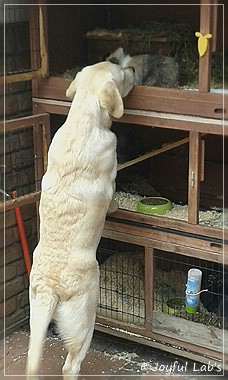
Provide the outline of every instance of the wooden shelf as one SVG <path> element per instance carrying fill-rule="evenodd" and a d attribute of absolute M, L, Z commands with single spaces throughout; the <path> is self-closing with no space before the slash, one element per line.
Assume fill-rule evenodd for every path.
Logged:
<path fill-rule="evenodd" d="M 135 86 L 130 93 L 124 100 L 125 109 L 137 110 L 152 111 L 164 113 L 169 113 L 183 115 L 189 115 L 198 116 L 211 119 L 211 118 L 221 120 L 223 119 L 223 93 L 212 93 L 200 93 L 199 91 L 191 90 L 169 89 L 144 86 Z M 63 101 L 70 101 L 65 95 L 66 90 L 72 80 L 56 77 L 49 77 L 39 81 L 38 84 L 37 92 L 34 96 L 41 99 L 47 99 Z"/>
<path fill-rule="evenodd" d="M 166 251 L 173 252 L 192 257 L 196 257 L 215 262 L 223 263 L 223 233 L 221 229 L 213 228 L 200 225 L 193 225 L 183 221 L 171 219 L 160 216 L 147 215 L 120 209 L 112 215 L 107 215 L 103 237 L 114 239 L 159 249 Z"/>

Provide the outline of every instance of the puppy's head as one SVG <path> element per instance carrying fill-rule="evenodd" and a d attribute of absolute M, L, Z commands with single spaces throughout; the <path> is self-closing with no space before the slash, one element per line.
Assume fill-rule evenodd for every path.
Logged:
<path fill-rule="evenodd" d="M 123 48 L 121 47 L 120 47 L 117 49 L 106 58 L 106 62 L 107 61 L 120 65 L 121 65 L 122 61 L 123 60 L 125 55 L 124 52 Z"/>
<path fill-rule="evenodd" d="M 75 95 L 83 94 L 84 98 L 89 97 L 97 100 L 101 108 L 105 109 L 110 115 L 116 118 L 120 118 L 123 114 L 123 103 L 122 98 L 128 95 L 134 84 L 134 72 L 132 68 L 128 68 L 122 69 L 121 67 L 110 62 L 101 62 L 94 65 L 85 67 L 82 71 L 77 74 L 76 77 L 70 85 L 66 92 L 66 96 L 71 99 L 73 99 Z"/>

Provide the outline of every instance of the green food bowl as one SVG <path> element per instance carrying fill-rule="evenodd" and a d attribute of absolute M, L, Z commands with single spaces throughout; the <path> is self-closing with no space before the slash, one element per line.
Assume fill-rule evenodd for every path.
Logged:
<path fill-rule="evenodd" d="M 185 304 L 185 298 L 173 298 L 175 299 L 171 299 L 166 302 L 165 301 L 162 305 L 162 311 L 166 314 L 173 315 L 181 309 Z"/>
<path fill-rule="evenodd" d="M 164 215 L 167 211 L 172 209 L 173 207 L 172 202 L 169 200 L 165 198 L 161 197 L 149 197 L 143 199 L 137 203 L 137 211 L 143 213 L 147 214 L 151 214 Z"/>

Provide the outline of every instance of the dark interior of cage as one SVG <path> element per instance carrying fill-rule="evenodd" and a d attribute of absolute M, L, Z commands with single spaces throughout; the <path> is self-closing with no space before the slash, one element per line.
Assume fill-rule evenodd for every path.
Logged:
<path fill-rule="evenodd" d="M 186 143 L 158 155 L 122 169 L 121 165 L 143 155 L 165 146 L 171 142 L 181 141 L 188 137 L 188 132 L 179 130 L 175 130 L 114 122 L 112 126 L 112 131 L 117 135 L 117 151 L 118 169 L 116 181 L 116 191 L 115 198 L 119 205 L 118 208 L 136 212 L 138 202 L 145 197 L 161 196 L 168 199 L 172 202 L 173 206 L 172 210 L 166 212 L 165 217 L 187 221 L 188 215 L 188 184 L 189 144 Z M 208 135 L 203 136 L 205 143 L 205 164 L 203 180 L 200 184 L 200 212 L 199 223 L 203 225 L 218 228 L 222 228 L 223 188 L 223 168 L 226 168 L 227 162 L 225 161 L 223 166 L 223 142 L 224 144 L 224 149 L 228 149 L 228 139 L 223 140 L 222 136 Z M 66 117 L 61 115 L 51 115 L 51 127 L 53 136 L 56 131 L 63 123 Z"/>
<path fill-rule="evenodd" d="M 223 324 L 223 284 L 225 279 L 225 298 L 227 293 L 228 267 L 223 272 L 223 266 L 219 264 L 195 258 L 158 250 L 155 250 L 154 257 L 153 270 L 154 274 L 153 293 L 154 314 L 156 311 L 156 316 L 162 313 L 172 317 L 176 317 L 214 327 L 222 328 Z M 103 237 L 97 251 L 97 257 L 100 268 L 100 298 L 98 306 L 98 313 L 104 316 L 140 325 L 145 323 L 145 274 L 144 247 L 132 244 L 104 238 Z M 200 295 L 199 305 L 197 311 L 193 313 L 187 313 L 185 305 L 185 296 L 188 271 L 192 268 L 199 268 L 202 272 L 201 290 L 205 290 Z M 227 329 L 227 311 L 225 311 L 225 326 Z"/>
<path fill-rule="evenodd" d="M 117 6 L 113 5 L 101 6 L 92 6 L 62 7 L 54 6 L 48 7 L 48 27 L 49 65 L 51 75 L 63 76 L 67 78 L 73 78 L 82 67 L 104 60 L 119 47 L 123 47 L 125 54 L 135 55 L 142 54 L 149 54 L 154 57 L 148 68 L 149 83 L 154 86 L 165 87 L 198 88 L 198 60 L 197 40 L 194 33 L 199 30 L 199 20 L 200 14 L 198 6 L 167 5 L 139 6 L 135 5 Z M 222 35 L 218 34 L 217 50 L 212 55 L 211 75 L 212 79 L 211 87 L 222 88 Z M 174 83 L 172 79 L 172 59 L 178 67 L 178 80 Z M 164 74 L 169 78 L 165 85 L 161 78 Z M 143 59 L 138 70 L 145 69 Z M 61 29 L 59 24 L 55 19 L 61 19 Z M 61 43 L 56 49 L 56 43 L 61 39 Z M 171 58 L 166 60 L 161 60 L 161 56 Z M 219 21 L 221 16 L 219 11 Z"/>
<path fill-rule="evenodd" d="M 132 211 L 137 211 L 137 203 L 145 197 L 156 197 L 160 196 L 168 199 L 172 202 L 173 208 L 166 212 L 165 216 L 171 218 L 183 220 L 187 221 L 188 209 L 189 143 L 188 142 L 159 154 L 160 149 L 168 146 L 173 143 L 185 141 L 188 136 L 188 132 L 184 131 L 119 123 L 113 123 L 112 130 L 117 134 L 117 148 L 118 170 L 116 182 L 116 199 L 120 208 L 126 209 Z M 221 211 L 223 206 L 223 138 L 218 136 L 204 135 L 202 138 L 205 142 L 204 168 L 202 170 L 202 180 L 200 183 L 200 202 L 199 223 L 206 226 L 212 226 L 216 228 L 222 228 L 222 218 Z M 142 157 L 151 152 L 154 156 L 130 166 L 122 168 L 126 163 L 138 157 Z M 227 139 L 224 143 L 227 147 Z"/>
<path fill-rule="evenodd" d="M 4 26 L 5 28 L 5 47 L 4 44 L 4 39 L 1 37 L 0 46 L 0 62 L 2 62 L 2 65 L 0 65 L 0 75 L 15 73 L 31 70 L 31 62 L 29 44 L 30 44 L 29 37 L 29 25 L 28 21 L 23 21 L 21 22 L 9 22 L 5 24 L 0 24 L 0 33 L 3 37 L 4 33 Z M 5 56 L 3 55 L 5 51 Z"/>

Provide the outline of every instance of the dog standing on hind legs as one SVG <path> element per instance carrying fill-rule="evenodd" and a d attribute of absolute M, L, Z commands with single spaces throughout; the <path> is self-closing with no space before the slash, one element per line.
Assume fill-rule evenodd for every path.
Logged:
<path fill-rule="evenodd" d="M 91 343 L 94 327 L 99 290 L 99 269 L 96 257 L 96 251 L 103 231 L 106 213 L 115 210 L 116 206 L 112 201 L 115 190 L 115 181 L 117 169 L 116 148 L 116 135 L 110 131 L 111 117 L 120 118 L 123 114 L 123 99 L 133 87 L 134 75 L 132 68 L 124 69 L 110 62 L 102 62 L 85 68 L 77 74 L 65 94 L 73 100 L 67 119 L 56 133 L 49 148 L 47 173 L 43 176 L 39 211 L 40 219 L 40 240 L 34 251 L 32 268 L 30 276 L 30 337 L 26 368 L 27 379 L 38 379 L 39 364 L 43 344 L 49 323 L 54 319 L 68 352 L 62 371 L 65 380 L 76 380 L 81 364 Z"/>

